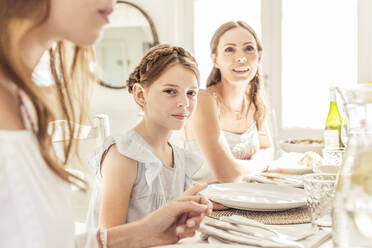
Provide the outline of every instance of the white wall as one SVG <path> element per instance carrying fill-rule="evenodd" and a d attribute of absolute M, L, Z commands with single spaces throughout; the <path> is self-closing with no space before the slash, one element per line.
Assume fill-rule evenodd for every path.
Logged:
<path fill-rule="evenodd" d="M 144 9 L 153 20 L 158 32 L 160 43 L 165 43 L 182 46 L 192 52 L 193 50 L 193 15 L 192 17 L 193 4 L 193 0 L 133 0 L 130 1 Z M 91 115 L 103 113 L 107 114 L 110 119 L 110 124 L 111 134 L 117 134 L 126 131 L 135 125 L 139 119 L 138 114 L 140 110 L 127 90 L 128 89 L 115 90 L 97 85 L 94 90 L 91 106 Z M 142 47 L 143 44 L 137 44 Z M 135 67 L 137 65 L 131 65 Z"/>
<path fill-rule="evenodd" d="M 193 51 L 193 14 L 193 0 L 131 0 L 129 1 L 139 6 L 147 12 L 154 22 L 158 32 L 160 42 L 169 44 L 182 46 L 188 50 Z"/>
<path fill-rule="evenodd" d="M 193 0 L 129 0 L 145 10 L 153 20 L 158 32 L 160 42 L 175 45 L 181 45 L 193 53 L 193 25 Z M 92 110 L 92 114 L 99 113 L 105 113 L 109 115 L 111 122 L 111 131 L 114 134 L 124 131 L 132 127 L 136 123 L 139 110 L 126 90 L 112 90 L 98 86 L 93 97 Z M 358 81 L 363 82 L 372 81 L 372 15 L 367 15 L 372 12 L 372 0 L 359 0 L 359 7 L 358 12 L 368 16 L 359 23 L 359 46 L 358 61 L 359 65 L 358 70 Z M 276 78 L 280 78 L 280 72 L 275 73 L 272 69 L 276 62 L 275 50 L 270 49 L 271 37 L 263 37 L 263 41 L 265 48 L 265 54 L 263 64 L 263 70 L 265 75 L 270 75 L 270 80 L 273 86 L 272 90 L 274 95 L 280 91 L 280 84 L 275 84 Z M 270 18 L 265 18 L 266 21 L 261 25 L 265 26 L 270 25 L 274 30 L 276 25 L 280 25 L 280 21 L 276 15 Z M 262 0 L 263 8 L 274 8 L 277 0 Z M 206 12 L 206 19 L 208 17 Z"/>

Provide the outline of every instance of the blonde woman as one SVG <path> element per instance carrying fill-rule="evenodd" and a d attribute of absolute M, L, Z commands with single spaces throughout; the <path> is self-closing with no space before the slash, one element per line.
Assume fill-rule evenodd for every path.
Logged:
<path fill-rule="evenodd" d="M 262 46 L 253 29 L 246 23 L 240 21 L 236 22 L 227 22 L 218 28 L 211 41 L 211 57 L 214 67 L 207 80 L 207 90 L 200 91 L 198 98 L 198 105 L 195 113 L 188 124 L 186 130 L 186 148 L 198 152 L 205 158 L 205 163 L 193 178 L 195 181 L 211 183 L 216 182 L 233 182 L 241 179 L 244 175 L 253 171 L 265 170 L 266 166 L 262 160 L 254 159 L 260 153 L 271 146 L 271 140 L 265 125 L 265 118 L 266 112 L 264 103 L 261 96 L 262 81 L 260 76 L 259 67 L 262 57 Z M 262 155 L 266 157 L 267 153 Z"/>
<path fill-rule="evenodd" d="M 42 248 L 59 247 L 63 248 L 82 247 L 144 247 L 175 242 L 185 236 L 192 235 L 195 230 L 195 225 L 190 227 L 189 222 L 193 222 L 209 210 L 209 203 L 203 197 L 191 195 L 200 189 L 193 189 L 190 195 L 180 197 L 139 221 L 109 229 L 103 228 L 92 230 L 75 239 L 70 194 L 70 184 L 86 189 L 80 186 L 84 181 L 65 170 L 64 166 L 68 161 L 74 141 L 71 136 L 75 131 L 72 124 L 67 135 L 71 138 L 65 145 L 66 160 L 60 162 L 53 153 L 50 136 L 46 133 L 48 122 L 58 119 L 65 119 L 72 122 L 81 123 L 84 118 L 85 107 L 87 98 L 82 94 L 88 91 L 84 84 L 92 80 L 89 66 L 94 57 L 90 46 L 96 41 L 113 8 L 113 1 L 109 0 L 37 0 L 33 1 L 17 0 L 2 0 L 0 4 L 0 159 L 0 242 L 2 247 L 21 247 Z M 32 73 L 41 56 L 48 48 L 50 52 L 52 72 L 56 86 L 47 92 L 32 81 Z"/>

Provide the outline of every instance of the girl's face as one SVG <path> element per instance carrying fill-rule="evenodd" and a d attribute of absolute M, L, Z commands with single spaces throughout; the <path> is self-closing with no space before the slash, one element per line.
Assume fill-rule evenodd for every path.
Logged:
<path fill-rule="evenodd" d="M 227 31 L 220 38 L 217 48 L 217 54 L 212 54 L 212 59 L 214 63 L 214 66 L 220 70 L 222 78 L 230 82 L 250 82 L 256 74 L 261 58 L 261 54 L 258 50 L 254 36 L 247 30 L 243 28 L 238 27 Z"/>
<path fill-rule="evenodd" d="M 49 17 L 46 24 L 51 35 L 57 40 L 68 40 L 80 46 L 88 46 L 93 44 L 98 39 L 103 26 L 109 22 L 109 16 L 113 9 L 115 1 L 113 0 L 51 0 L 51 8 Z"/>
<path fill-rule="evenodd" d="M 197 101 L 198 83 L 196 76 L 192 71 L 179 64 L 175 64 L 165 70 L 157 80 L 152 83 L 150 87 L 144 90 L 144 107 L 145 115 L 147 119 L 154 122 L 155 124 L 171 130 L 181 129 L 192 114 L 194 112 Z"/>

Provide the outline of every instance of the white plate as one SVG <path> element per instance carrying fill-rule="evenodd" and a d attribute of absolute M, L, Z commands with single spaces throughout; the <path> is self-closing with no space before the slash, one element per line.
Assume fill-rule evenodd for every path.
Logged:
<path fill-rule="evenodd" d="M 227 183 L 223 184 L 214 184 L 207 186 L 209 187 L 200 193 L 211 200 L 229 207 L 246 210 L 267 211 L 273 211 L 284 210 L 304 206 L 306 205 L 306 195 L 305 190 L 286 186 L 267 184 L 243 183 Z"/>

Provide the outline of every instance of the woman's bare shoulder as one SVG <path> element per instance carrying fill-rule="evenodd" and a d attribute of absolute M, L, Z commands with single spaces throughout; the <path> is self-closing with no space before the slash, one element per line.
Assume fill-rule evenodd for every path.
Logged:
<path fill-rule="evenodd" d="M 207 107 L 213 106 L 217 106 L 217 100 L 216 96 L 214 92 L 208 89 L 207 90 L 203 90 L 199 91 L 198 98 L 198 105 L 206 107 L 205 105 L 207 105 Z M 202 104 L 204 105 L 201 105 Z"/>

